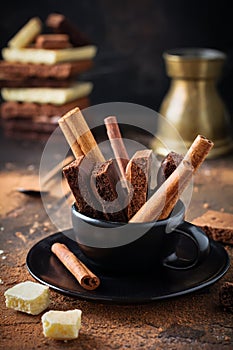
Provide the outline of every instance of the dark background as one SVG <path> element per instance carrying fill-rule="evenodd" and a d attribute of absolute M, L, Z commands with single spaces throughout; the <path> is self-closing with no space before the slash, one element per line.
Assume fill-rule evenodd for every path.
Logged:
<path fill-rule="evenodd" d="M 138 103 L 158 110 L 161 102 L 169 86 L 169 80 L 166 76 L 162 54 L 165 50 L 178 47 L 205 47 L 214 48 L 224 51 L 227 55 L 227 59 L 219 85 L 219 90 L 232 115 L 233 113 L 233 101 L 232 97 L 233 85 L 233 13 L 230 7 L 230 2 L 224 1 L 214 2 L 210 1 L 188 0 L 175 1 L 169 0 L 119 0 L 115 1 L 101 0 L 69 0 L 65 1 L 45 0 L 34 1 L 30 0 L 16 1 L 8 0 L 1 4 L 0 21 L 0 29 L 1 47 L 5 46 L 10 38 L 33 16 L 38 16 L 44 21 L 51 12 L 57 12 L 62 13 L 72 20 L 80 29 L 87 34 L 98 47 L 98 52 L 95 62 L 95 68 L 90 72 L 85 74 L 83 78 L 92 80 L 95 84 L 92 96 L 92 104 L 114 101 L 121 101 Z"/>

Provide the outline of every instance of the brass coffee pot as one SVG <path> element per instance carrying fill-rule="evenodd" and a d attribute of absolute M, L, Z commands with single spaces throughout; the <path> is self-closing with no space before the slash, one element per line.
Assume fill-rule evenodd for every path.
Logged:
<path fill-rule="evenodd" d="M 163 56 L 165 61 L 167 75 L 172 79 L 169 90 L 163 100 L 159 111 L 162 116 L 166 118 L 166 123 L 158 121 L 157 133 L 152 145 L 152 147 L 159 155 L 166 155 L 169 149 L 182 153 L 183 148 L 180 142 L 181 138 L 187 148 L 191 145 L 197 134 L 201 134 L 214 142 L 214 146 L 208 157 L 213 158 L 226 153 L 232 148 L 231 128 L 229 115 L 219 94 L 216 87 L 217 81 L 220 76 L 226 56 L 223 52 L 217 50 L 200 48 L 189 48 L 187 49 L 176 49 L 165 52 Z M 173 129 L 167 127 L 168 124 L 172 124 L 177 133 L 173 133 Z M 177 137 L 178 134 L 182 138 Z"/>

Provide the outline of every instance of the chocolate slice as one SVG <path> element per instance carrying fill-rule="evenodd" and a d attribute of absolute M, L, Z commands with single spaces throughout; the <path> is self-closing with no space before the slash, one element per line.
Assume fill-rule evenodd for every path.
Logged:
<path fill-rule="evenodd" d="M 17 117 L 19 118 L 5 120 L 1 123 L 5 131 L 19 131 L 23 132 L 30 131 L 28 132 L 47 133 L 51 133 L 56 129 L 58 125 L 58 121 L 59 117 L 50 118 L 44 117 L 37 117 L 33 118 L 30 120 L 23 118 Z"/>
<path fill-rule="evenodd" d="M 111 159 L 101 163 L 97 163 L 94 167 L 91 177 L 91 181 L 92 189 L 96 196 L 97 200 L 101 203 L 106 220 L 117 222 L 126 222 L 127 220 L 126 216 L 124 212 L 124 203 L 126 199 L 126 191 L 122 188 L 120 180 L 120 176 L 118 172 L 115 160 Z"/>
<path fill-rule="evenodd" d="M 227 244 L 233 244 L 233 214 L 216 211 L 212 210 L 209 210 L 206 212 L 201 216 L 196 218 L 191 222 L 195 225 L 198 226 L 211 238 L 216 241 L 218 241 Z"/>
<path fill-rule="evenodd" d="M 102 213 L 96 210 L 96 200 L 92 193 L 90 185 L 90 175 L 92 171 L 93 167 L 93 163 L 88 160 L 85 156 L 80 156 L 74 161 L 70 164 L 63 168 L 63 172 L 66 179 L 75 198 L 76 202 L 76 206 L 78 211 L 90 217 L 97 218 L 102 218 Z"/>
<path fill-rule="evenodd" d="M 73 108 L 79 106 L 80 110 L 86 108 L 90 105 L 90 101 L 88 97 L 84 97 L 67 103 L 59 106 L 51 104 L 42 104 L 27 102 L 19 102 L 9 101 L 2 103 L 1 108 L 1 115 L 3 119 L 7 119 L 16 118 L 19 116 L 25 118 L 30 118 L 40 116 L 45 116 L 50 117 L 57 116 L 61 116 Z"/>
<path fill-rule="evenodd" d="M 183 160 L 183 156 L 173 151 L 172 150 L 162 161 L 158 172 L 157 179 L 157 183 L 159 187 L 172 173 L 178 166 L 181 162 Z"/>
<path fill-rule="evenodd" d="M 127 208 L 127 216 L 129 221 L 147 200 L 148 191 L 150 178 L 150 174 L 152 158 L 152 150 L 140 150 L 142 151 L 137 151 L 134 155 L 130 160 L 126 168 L 126 179 L 128 180 L 132 187 L 130 191 L 132 194 L 132 198 Z"/>
<path fill-rule="evenodd" d="M 60 88 L 64 87 L 68 87 L 76 82 L 75 81 L 74 79 L 56 79 L 48 78 L 50 79 L 38 78 L 16 78 L 14 79 L 0 80 L 0 88 L 9 87 L 7 88 L 12 88 L 33 87 L 56 87 L 54 88 L 60 87 Z"/>
<path fill-rule="evenodd" d="M 13 62 L 9 62 L 2 60 L 0 62 L 0 80 L 16 79 L 20 77 L 23 78 L 35 77 L 42 78 L 47 78 L 66 79 L 70 77 L 73 77 L 90 69 L 93 67 L 93 60 L 83 60 L 71 62 L 53 64 L 51 65 L 39 64 L 25 63 Z"/>
<path fill-rule="evenodd" d="M 35 48 L 46 49 L 55 49 L 53 50 L 59 49 L 63 49 L 71 47 L 71 43 L 69 41 L 69 36 L 65 34 L 40 34 L 42 35 L 38 35 L 35 42 Z"/>

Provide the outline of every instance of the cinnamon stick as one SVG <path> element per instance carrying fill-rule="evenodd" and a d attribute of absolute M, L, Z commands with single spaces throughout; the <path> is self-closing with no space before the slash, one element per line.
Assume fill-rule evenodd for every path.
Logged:
<path fill-rule="evenodd" d="M 100 284 L 100 281 L 98 277 L 92 272 L 70 251 L 66 245 L 59 243 L 54 243 L 51 248 L 52 251 L 64 265 L 72 274 L 77 280 L 82 287 L 88 290 L 93 290 L 97 288 Z"/>
<path fill-rule="evenodd" d="M 76 158 L 77 158 L 83 155 L 83 153 L 79 145 L 76 140 L 76 138 L 66 121 L 65 119 L 61 118 L 58 121 L 60 127 L 71 149 L 75 157 Z"/>
<path fill-rule="evenodd" d="M 110 141 L 111 146 L 117 162 L 123 181 L 124 180 L 126 179 L 125 174 L 125 170 L 127 165 L 129 161 L 129 156 L 124 144 L 116 117 L 114 116 L 110 116 L 106 118 L 105 117 L 104 122 L 107 130 L 107 134 Z"/>
<path fill-rule="evenodd" d="M 159 216 L 158 220 L 163 220 L 167 218 L 168 217 L 175 206 L 181 194 L 184 190 L 186 186 L 186 185 L 185 181 L 184 183 L 180 183 L 178 191 L 177 188 L 174 192 L 174 194 L 166 204 L 165 202 L 165 204 L 160 215 Z"/>
<path fill-rule="evenodd" d="M 95 140 L 93 135 L 86 122 L 82 114 L 80 108 L 76 107 L 65 114 L 60 120 L 61 123 L 62 119 L 69 127 L 76 140 L 82 151 L 85 156 L 90 159 L 97 162 L 101 162 L 105 161 L 105 159 Z"/>
<path fill-rule="evenodd" d="M 213 142 L 209 140 L 205 137 L 201 135 L 198 135 L 193 142 L 186 154 L 184 158 L 184 160 L 188 161 L 192 164 L 193 168 L 193 173 L 195 173 L 201 165 L 212 148 L 213 146 Z M 177 202 L 181 193 L 183 192 L 184 188 L 181 187 L 174 197 L 171 199 L 168 198 L 161 214 L 159 217 L 159 220 L 166 219 L 169 215 Z"/>
<path fill-rule="evenodd" d="M 166 207 L 169 202 L 173 200 L 177 193 L 181 194 L 180 193 L 187 185 L 190 181 L 192 177 L 193 168 L 190 162 L 183 160 L 176 169 L 169 177 L 150 198 L 139 210 L 131 219 L 129 222 L 148 222 L 153 221 L 159 219 L 162 210 L 161 206 Z"/>
<path fill-rule="evenodd" d="M 198 135 L 191 145 L 184 158 L 185 159 L 191 162 L 192 165 L 194 169 L 195 173 L 201 165 L 212 148 L 214 144 L 211 140 L 208 140 L 205 136 L 201 135 Z"/>

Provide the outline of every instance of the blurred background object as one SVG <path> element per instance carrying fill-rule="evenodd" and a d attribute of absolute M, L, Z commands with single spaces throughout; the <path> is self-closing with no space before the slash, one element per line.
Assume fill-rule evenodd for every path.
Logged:
<path fill-rule="evenodd" d="M 162 102 L 160 109 L 160 113 L 174 126 L 183 139 L 187 148 L 190 147 L 197 134 L 201 134 L 214 142 L 214 147 L 210 152 L 209 157 L 214 157 L 227 153 L 231 150 L 233 145 L 230 130 L 231 128 L 229 114 L 216 88 L 217 82 L 221 75 L 226 56 L 222 51 L 204 48 L 179 48 L 171 50 L 165 52 L 163 56 L 165 61 L 167 74 L 171 79 L 170 87 Z M 154 143 L 154 147 L 157 152 L 165 156 L 167 153 L 167 147 L 175 150 L 179 153 L 181 150 L 180 140 L 176 140 L 174 133 L 169 132 L 166 126 L 161 123 L 158 127 L 156 138 Z M 163 140 L 166 147 L 163 147 L 159 140 Z"/>
<path fill-rule="evenodd" d="M 89 96 L 93 87 L 92 82 L 79 81 L 79 74 L 87 71 L 92 68 L 97 49 L 73 23 L 63 14 L 52 13 L 47 16 L 45 23 L 41 21 L 39 17 L 33 17 L 22 26 L 7 43 L 6 47 L 2 48 L 2 59 L 0 63 L 0 84 L 3 101 L 1 105 L 1 113 L 4 135 L 12 137 L 37 138 L 47 138 L 58 126 L 58 119 L 64 114 L 75 107 L 85 108 L 90 105 Z M 43 31 L 49 31 L 49 35 Z"/>
<path fill-rule="evenodd" d="M 233 86 L 233 41 L 232 37 L 233 27 L 232 16 L 225 1 L 210 5 L 209 1 L 192 0 L 188 2 L 184 0 L 177 1 L 163 0 L 126 0 L 117 2 L 104 0 L 71 0 L 67 2 L 51 0 L 41 0 L 35 8 L 34 3 L 28 0 L 17 1 L 10 0 L 5 3 L 0 15 L 0 24 L 1 44 L 4 48 L 9 39 L 21 26 L 25 22 L 34 16 L 39 16 L 42 20 L 46 19 L 49 13 L 56 12 L 62 13 L 69 18 L 79 27 L 81 31 L 87 34 L 98 48 L 94 68 L 90 71 L 83 74 L 81 78 L 94 82 L 94 88 L 91 94 L 91 103 L 95 104 L 114 101 L 131 102 L 141 104 L 158 111 L 171 81 L 166 75 L 165 66 L 162 55 L 164 51 L 179 47 L 205 47 L 217 49 L 226 53 L 227 57 L 221 78 L 218 82 L 218 90 L 232 116 L 233 110 L 232 90 Z"/>

